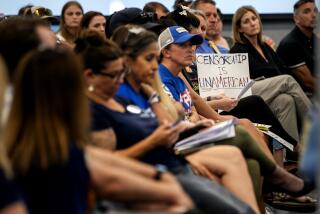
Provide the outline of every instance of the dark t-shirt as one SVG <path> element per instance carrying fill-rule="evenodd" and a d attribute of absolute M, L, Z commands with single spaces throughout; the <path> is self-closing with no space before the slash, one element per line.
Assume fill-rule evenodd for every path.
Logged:
<path fill-rule="evenodd" d="M 245 44 L 237 43 L 230 49 L 230 53 L 248 53 L 249 61 L 249 68 L 250 76 L 253 80 L 254 79 L 264 76 L 266 78 L 277 76 L 283 74 L 287 74 L 288 70 L 277 55 L 272 49 L 271 47 L 264 43 L 260 44 L 261 47 L 266 59 L 263 58 L 256 49 L 252 46 L 250 42 L 249 41 Z"/>
<path fill-rule="evenodd" d="M 14 203 L 20 200 L 21 200 L 21 198 L 18 192 L 16 185 L 6 177 L 2 169 L 0 167 L 0 210 L 4 208 L 12 203 Z"/>
<path fill-rule="evenodd" d="M 314 35 L 310 39 L 303 34 L 299 29 L 298 27 L 295 27 L 290 33 L 283 38 L 279 45 L 277 49 L 277 53 L 279 56 L 283 61 L 289 68 L 293 69 L 305 64 L 309 69 L 312 74 L 314 74 L 314 58 L 315 54 L 314 51 L 314 47 L 316 36 Z"/>
<path fill-rule="evenodd" d="M 89 175 L 85 163 L 83 151 L 79 149 L 73 142 L 70 146 L 69 155 L 69 161 L 64 165 L 51 166 L 48 170 L 37 169 L 33 168 L 25 175 L 21 175 L 17 174 L 15 180 L 23 196 L 30 214 L 71 214 L 84 214 L 86 210 L 87 191 L 89 186 Z"/>
<path fill-rule="evenodd" d="M 93 122 L 92 129 L 96 131 L 97 130 L 101 130 L 109 128 L 112 128 L 116 135 L 117 140 L 116 149 L 120 149 L 119 150 L 127 148 L 144 139 L 154 132 L 158 126 L 158 122 L 156 118 L 136 106 L 135 105 L 136 110 L 142 111 L 138 113 L 133 113 L 130 109 L 133 105 L 126 105 L 125 101 L 122 103 L 126 110 L 124 113 L 120 112 L 114 111 L 102 105 L 92 102 L 91 101 L 92 118 Z M 157 147 L 146 154 L 139 159 L 142 161 L 153 165 L 158 164 L 163 164 L 170 168 L 181 167 L 186 163 L 184 159 L 177 156 L 171 153 L 168 148 L 162 147 Z"/>

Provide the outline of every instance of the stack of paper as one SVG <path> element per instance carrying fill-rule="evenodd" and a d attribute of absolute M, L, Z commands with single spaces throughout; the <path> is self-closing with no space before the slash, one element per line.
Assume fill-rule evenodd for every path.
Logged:
<path fill-rule="evenodd" d="M 217 141 L 226 139 L 231 138 L 235 136 L 235 130 L 234 125 L 237 121 L 234 119 L 230 120 L 215 124 L 215 125 L 200 132 L 185 139 L 180 141 L 175 144 L 174 149 L 177 154 L 181 154 L 191 149 L 197 148 L 207 144 L 212 144 L 212 143 Z"/>

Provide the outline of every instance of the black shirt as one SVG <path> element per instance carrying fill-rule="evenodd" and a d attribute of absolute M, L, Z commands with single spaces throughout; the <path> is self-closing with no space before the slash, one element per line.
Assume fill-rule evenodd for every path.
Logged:
<path fill-rule="evenodd" d="M 7 178 L 4 172 L 0 166 L 0 210 L 12 204 L 21 200 L 21 196 L 18 192 L 17 186 L 12 181 Z"/>
<path fill-rule="evenodd" d="M 298 27 L 295 27 L 290 33 L 283 38 L 279 45 L 277 49 L 277 52 L 279 56 L 288 67 L 292 69 L 300 66 L 306 64 L 312 74 L 314 74 L 314 47 L 316 36 L 313 34 L 311 38 L 309 38 L 303 33 L 302 33 Z"/>
<path fill-rule="evenodd" d="M 250 76 L 253 80 L 254 79 L 264 76 L 266 78 L 277 76 L 282 74 L 286 74 L 288 71 L 280 59 L 270 46 L 269 46 L 265 43 L 261 43 L 260 45 L 263 52 L 266 58 L 265 60 L 260 54 L 253 46 L 248 40 L 246 44 L 237 43 L 230 49 L 230 53 L 248 53 L 249 61 L 249 68 Z"/>

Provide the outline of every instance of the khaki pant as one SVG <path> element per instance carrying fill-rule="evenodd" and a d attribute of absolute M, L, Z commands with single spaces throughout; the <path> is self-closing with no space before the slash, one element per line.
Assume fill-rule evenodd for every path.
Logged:
<path fill-rule="evenodd" d="M 298 129 L 298 120 L 302 121 L 307 112 L 309 111 L 311 106 L 311 102 L 305 94 L 300 86 L 292 76 L 286 75 L 282 75 L 274 77 L 265 79 L 257 81 L 252 87 L 252 92 L 254 95 L 258 95 L 262 97 L 279 120 L 286 131 L 298 142 L 300 142 L 300 139 Z"/>

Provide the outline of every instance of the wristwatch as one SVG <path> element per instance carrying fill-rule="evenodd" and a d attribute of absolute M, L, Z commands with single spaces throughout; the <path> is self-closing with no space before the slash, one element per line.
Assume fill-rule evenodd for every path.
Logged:
<path fill-rule="evenodd" d="M 168 171 L 166 166 L 161 164 L 156 164 L 158 165 L 155 165 L 156 172 L 153 178 L 156 180 L 161 180 L 161 175 L 166 172 Z"/>
<path fill-rule="evenodd" d="M 155 103 L 159 103 L 161 100 L 160 95 L 157 93 L 155 92 L 149 97 L 148 102 L 150 105 L 151 105 Z"/>

